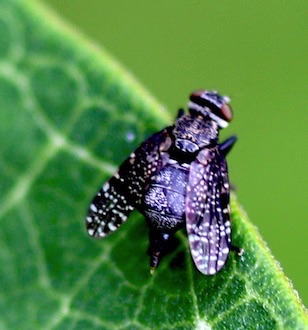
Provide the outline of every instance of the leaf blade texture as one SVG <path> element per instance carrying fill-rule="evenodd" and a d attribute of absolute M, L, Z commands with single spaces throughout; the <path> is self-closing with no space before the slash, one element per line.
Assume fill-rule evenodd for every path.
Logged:
<path fill-rule="evenodd" d="M 245 252 L 242 257 L 233 254 L 222 272 L 212 277 L 205 277 L 194 268 L 188 249 L 187 237 L 181 231 L 177 236 L 179 244 L 173 253 L 165 257 L 154 276 L 149 276 L 147 249 L 147 229 L 142 217 L 135 212 L 119 231 L 104 240 L 94 240 L 88 237 L 84 225 L 84 217 L 90 200 L 100 186 L 139 143 L 152 133 L 170 124 L 173 114 L 167 112 L 105 51 L 94 46 L 35 1 L 0 0 L 0 102 L 1 148 L 0 271 L 0 324 L 1 329 L 233 329 L 253 329 L 256 324 L 261 329 L 304 329 L 307 325 L 306 311 L 286 278 L 233 196 L 232 211 L 235 244 L 244 248 Z"/>

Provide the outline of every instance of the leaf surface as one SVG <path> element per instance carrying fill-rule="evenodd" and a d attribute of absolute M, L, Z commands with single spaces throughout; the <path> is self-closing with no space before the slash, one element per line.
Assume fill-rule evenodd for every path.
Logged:
<path fill-rule="evenodd" d="M 147 227 L 141 216 L 136 213 L 117 232 L 103 240 L 92 240 L 85 232 L 84 217 L 90 201 L 101 185 L 138 144 L 153 132 L 169 124 L 173 115 L 167 112 L 117 63 L 103 49 L 98 49 L 85 39 L 74 32 L 38 3 L 33 1 L 0 0 L 0 132 L 1 136 L 0 155 L 1 180 L 0 213 L 1 228 L 0 233 L 0 329 L 303 329 L 307 328 L 307 315 L 295 292 L 233 196 L 232 206 L 233 242 L 246 250 L 242 257 L 232 254 L 225 268 L 216 276 L 204 276 L 195 269 L 188 251 L 187 239 L 183 232 L 177 233 L 179 244 L 171 254 L 165 257 L 154 275 L 149 275 L 147 248 Z"/>

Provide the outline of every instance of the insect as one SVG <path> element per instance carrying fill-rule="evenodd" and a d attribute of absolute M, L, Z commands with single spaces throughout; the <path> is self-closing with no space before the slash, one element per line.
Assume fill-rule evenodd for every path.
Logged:
<path fill-rule="evenodd" d="M 186 227 L 191 254 L 197 269 L 204 274 L 215 274 L 224 266 L 231 249 L 231 230 L 229 201 L 230 189 L 227 165 L 225 157 L 236 141 L 236 136 L 232 136 L 222 143 L 218 142 L 219 130 L 228 126 L 233 117 L 228 97 L 221 96 L 215 91 L 203 91 L 193 92 L 190 96 L 187 115 L 182 108 L 174 124 L 153 135 L 141 144 L 119 168 L 118 172 L 105 183 L 91 202 L 86 220 L 86 225 L 89 235 L 96 238 L 102 238 L 118 229 L 121 224 L 126 221 L 132 210 L 136 209 L 143 214 L 149 226 L 149 249 L 151 273 L 157 267 L 171 237 L 179 229 Z"/>

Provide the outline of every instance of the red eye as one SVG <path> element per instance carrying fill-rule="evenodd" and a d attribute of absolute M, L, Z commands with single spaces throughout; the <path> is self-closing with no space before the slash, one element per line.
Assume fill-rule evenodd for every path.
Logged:
<path fill-rule="evenodd" d="M 230 101 L 228 97 L 223 96 L 219 95 L 217 91 L 211 91 L 201 90 L 193 92 L 190 96 L 190 104 L 189 102 L 190 111 L 195 111 L 205 116 L 209 116 L 212 120 L 216 121 L 219 127 L 223 128 L 228 126 L 228 124 L 232 119 L 233 115 L 232 114 L 232 110 L 228 103 Z"/>
<path fill-rule="evenodd" d="M 199 91 L 195 91 L 191 93 L 191 97 L 197 97 L 197 98 L 201 96 L 201 95 L 205 93 L 205 91 L 203 90 L 197 90 Z"/>
<path fill-rule="evenodd" d="M 202 95 L 206 92 L 203 90 L 199 90 L 201 91 L 193 91 L 195 92 L 191 93 L 190 98 L 191 101 L 195 102 L 195 103 L 200 105 L 203 106 L 204 101 L 202 97 Z"/>
<path fill-rule="evenodd" d="M 224 118 L 227 122 L 230 122 L 232 120 L 233 116 L 232 110 L 230 106 L 226 104 L 223 104 L 221 108 L 221 112 Z"/>

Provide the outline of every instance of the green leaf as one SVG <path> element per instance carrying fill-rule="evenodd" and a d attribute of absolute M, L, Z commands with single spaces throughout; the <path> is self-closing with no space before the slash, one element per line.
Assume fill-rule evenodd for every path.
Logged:
<path fill-rule="evenodd" d="M 204 276 L 195 269 L 188 251 L 187 239 L 181 231 L 177 236 L 180 242 L 176 250 L 164 258 L 153 277 L 149 273 L 147 247 L 147 227 L 141 216 L 136 213 L 117 232 L 103 240 L 93 240 L 85 233 L 84 218 L 89 202 L 99 187 L 138 144 L 147 136 L 170 123 L 174 113 L 168 114 L 145 90 L 106 53 L 72 31 L 38 3 L 33 1 L 0 0 L 0 116 L 1 152 L 0 263 L 0 329 L 304 329 L 308 327 L 307 314 L 297 295 L 233 196 L 232 202 L 233 242 L 246 250 L 242 257 L 232 254 L 224 270 L 214 276 Z"/>

